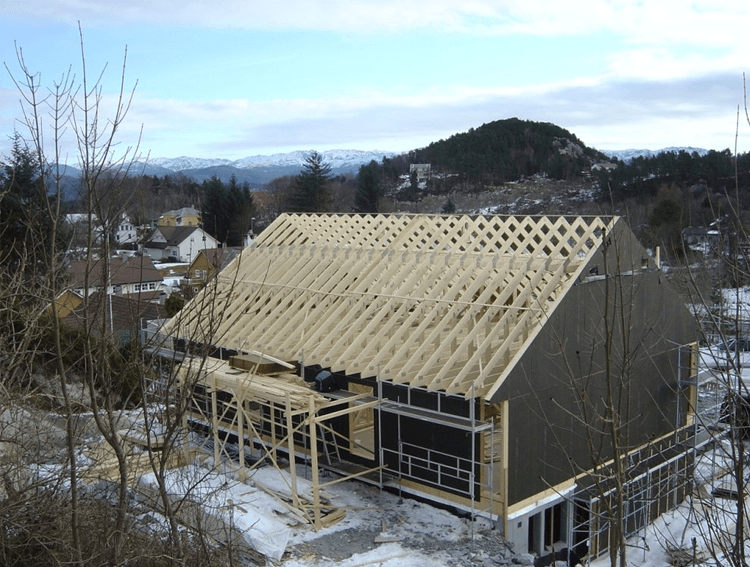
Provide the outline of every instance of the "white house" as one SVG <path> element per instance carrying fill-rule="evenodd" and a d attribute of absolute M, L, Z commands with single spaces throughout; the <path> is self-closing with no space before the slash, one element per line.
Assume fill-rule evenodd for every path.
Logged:
<path fill-rule="evenodd" d="M 219 247 L 219 242 L 199 227 L 181 226 L 158 226 L 143 244 L 142 248 L 144 255 L 148 255 L 154 260 L 166 260 L 172 258 L 180 262 L 191 262 L 201 250 Z"/>
<path fill-rule="evenodd" d="M 115 234 L 115 242 L 118 244 L 129 244 L 137 242 L 137 231 L 136 226 L 132 223 L 127 215 L 123 213 L 119 222 L 116 227 Z"/>

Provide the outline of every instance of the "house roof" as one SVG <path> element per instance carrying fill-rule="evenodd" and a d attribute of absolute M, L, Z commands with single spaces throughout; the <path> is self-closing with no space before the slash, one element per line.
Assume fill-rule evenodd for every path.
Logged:
<path fill-rule="evenodd" d="M 151 248 L 164 248 L 167 246 L 178 246 L 188 238 L 195 232 L 200 230 L 200 228 L 195 226 L 159 226 L 151 234 L 144 245 Z M 166 245 L 162 242 L 152 242 L 153 237 L 159 231 L 166 241 Z"/>
<path fill-rule="evenodd" d="M 110 280 L 110 285 L 118 285 L 147 282 L 161 282 L 163 278 L 148 256 L 127 258 L 114 257 L 109 260 Z M 88 272 L 88 287 L 104 287 L 103 281 L 106 262 L 100 259 L 91 262 L 81 261 L 73 261 L 70 266 L 71 286 L 76 289 L 85 287 L 85 277 Z"/>
<path fill-rule="evenodd" d="M 186 338 L 206 324 L 200 305 L 209 297 L 220 320 L 212 343 L 234 349 L 259 351 L 284 360 L 318 364 L 331 370 L 470 397 L 493 395 L 567 291 L 573 286 L 602 245 L 603 236 L 621 221 L 616 217 L 491 217 L 404 215 L 282 215 L 207 288 L 183 309 L 180 326 L 167 326 L 164 331 Z"/>
<path fill-rule="evenodd" d="M 101 292 L 95 292 L 88 296 L 88 307 L 90 315 L 90 323 L 95 331 L 102 328 L 102 320 L 108 333 L 110 329 L 110 313 L 109 304 L 102 304 L 111 298 L 111 312 L 112 330 L 116 333 L 127 331 L 134 331 L 143 328 L 143 321 L 158 319 L 164 316 L 162 306 L 148 301 L 140 300 L 130 296 L 107 295 Z M 61 321 L 72 328 L 84 328 L 84 310 L 87 303 L 83 303 Z"/>
<path fill-rule="evenodd" d="M 167 211 L 160 216 L 171 216 L 175 217 L 186 216 L 200 216 L 200 211 L 194 208 L 190 207 L 183 207 L 183 208 Z"/>

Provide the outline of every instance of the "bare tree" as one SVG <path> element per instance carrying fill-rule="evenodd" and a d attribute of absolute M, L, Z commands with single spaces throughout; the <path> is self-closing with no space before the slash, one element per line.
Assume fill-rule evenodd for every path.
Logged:
<path fill-rule="evenodd" d="M 555 315 L 547 324 L 550 334 L 550 360 L 554 362 L 556 380 L 544 382 L 537 376 L 527 375 L 537 397 L 532 407 L 551 436 L 547 467 L 567 469 L 576 479 L 577 490 L 568 507 L 569 548 L 582 555 L 587 543 L 593 556 L 608 553 L 610 565 L 626 567 L 633 543 L 632 538 L 659 514 L 675 506 L 690 490 L 691 480 L 689 472 L 692 453 L 688 442 L 691 437 L 689 397 L 680 382 L 688 380 L 692 337 L 689 314 L 675 293 L 667 289 L 654 259 L 644 255 L 646 251 L 616 225 L 601 235 L 602 246 L 573 292 L 578 310 Z M 680 465 L 673 471 L 668 459 Z M 543 367 L 533 370 L 547 377 Z"/>
<path fill-rule="evenodd" d="M 747 541 L 750 534 L 750 510 L 747 499 L 750 488 L 747 463 L 750 456 L 750 387 L 743 378 L 742 363 L 748 316 L 742 309 L 742 289 L 750 280 L 750 271 L 744 250 L 749 241 L 741 208 L 739 177 L 737 169 L 737 138 L 739 134 L 740 112 L 738 107 L 735 141 L 735 178 L 734 195 L 726 191 L 722 200 L 727 212 L 722 215 L 715 213 L 718 226 L 714 239 L 706 243 L 704 266 L 700 270 L 693 267 L 687 270 L 690 285 L 686 288 L 701 319 L 701 328 L 707 348 L 703 351 L 703 364 L 708 367 L 705 371 L 705 381 L 720 395 L 708 396 L 698 417 L 701 426 L 711 438 L 711 448 L 706 458 L 711 460 L 714 476 L 707 478 L 696 496 L 695 522 L 702 535 L 702 546 L 717 564 L 741 567 L 747 566 Z M 713 298 L 708 296 L 700 282 L 706 271 L 714 275 Z M 745 120 L 750 127 L 750 118 L 745 102 Z"/>

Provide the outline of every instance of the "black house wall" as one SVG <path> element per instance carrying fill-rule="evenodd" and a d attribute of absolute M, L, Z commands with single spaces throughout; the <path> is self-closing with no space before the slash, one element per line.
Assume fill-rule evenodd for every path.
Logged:
<path fill-rule="evenodd" d="M 375 437 L 376 455 L 380 452 L 381 443 L 384 450 L 384 463 L 392 473 L 404 478 L 457 495 L 466 496 L 472 494 L 471 479 L 472 459 L 478 459 L 480 454 L 481 436 L 459 428 L 385 410 L 375 410 L 375 429 L 381 433 Z M 429 410 L 440 414 L 468 419 L 471 415 L 471 403 L 475 404 L 475 416 L 479 416 L 478 401 L 419 388 L 409 388 L 404 385 L 382 382 L 382 399 L 399 403 L 406 407 Z M 346 388 L 351 380 L 373 387 L 373 392 L 377 394 L 377 385 L 374 380 L 335 374 L 338 385 Z M 474 463 L 475 483 L 473 493 L 478 501 L 480 495 L 480 467 Z M 357 457 L 347 452 L 347 457 L 357 463 Z M 472 451 L 472 435 L 474 444 Z"/>
<path fill-rule="evenodd" d="M 509 456 L 509 504 L 512 505 L 561 483 L 592 466 L 593 461 L 586 441 L 591 431 L 579 421 L 581 413 L 574 394 L 574 385 L 581 386 L 583 376 L 588 378 L 587 393 L 601 410 L 605 393 L 606 359 L 603 341 L 604 302 L 608 283 L 602 279 L 575 285 L 567 294 L 494 397 L 494 401 L 509 400 L 508 452 Z M 625 298 L 626 306 L 613 319 L 611 374 L 617 381 L 625 352 L 634 359 L 623 394 L 623 412 L 627 411 L 629 423 L 627 445 L 636 447 L 666 434 L 685 421 L 686 399 L 678 400 L 678 347 L 696 340 L 695 323 L 679 297 L 666 283 L 662 272 L 655 271 L 609 279 L 611 306 Z M 605 439 L 597 460 L 610 459 L 611 453 Z M 624 346 L 623 335 L 629 333 L 628 347 Z"/>

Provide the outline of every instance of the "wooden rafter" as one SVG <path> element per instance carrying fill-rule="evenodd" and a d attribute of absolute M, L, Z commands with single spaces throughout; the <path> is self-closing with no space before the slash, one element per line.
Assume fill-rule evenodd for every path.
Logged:
<path fill-rule="evenodd" d="M 603 233 L 610 230 L 618 219 L 595 217 L 488 217 L 405 215 L 282 215 L 215 280 L 218 288 L 217 312 L 227 312 L 216 327 L 218 343 L 229 348 L 258 351 L 284 360 L 318 364 L 339 371 L 468 396 L 485 396 L 494 392 L 565 293 L 601 245 Z M 186 307 L 185 326 L 176 332 L 185 337 L 201 326 L 200 297 Z"/>

